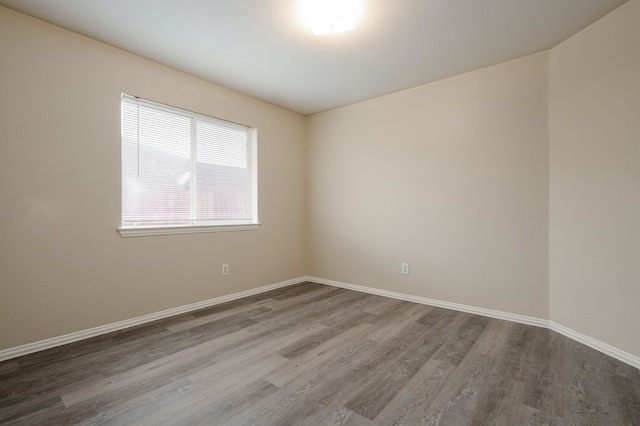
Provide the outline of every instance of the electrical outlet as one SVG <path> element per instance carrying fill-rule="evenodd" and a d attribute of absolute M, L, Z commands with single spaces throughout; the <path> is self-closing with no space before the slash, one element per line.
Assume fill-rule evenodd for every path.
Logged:
<path fill-rule="evenodd" d="M 222 276 L 229 275 L 229 264 L 222 264 Z"/>
<path fill-rule="evenodd" d="M 409 273 L 409 263 L 402 263 L 401 266 L 401 273 L 404 274 L 408 275 Z"/>

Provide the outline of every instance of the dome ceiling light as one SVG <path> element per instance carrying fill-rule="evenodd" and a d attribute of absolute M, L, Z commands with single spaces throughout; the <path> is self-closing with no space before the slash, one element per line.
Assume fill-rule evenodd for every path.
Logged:
<path fill-rule="evenodd" d="M 353 29 L 361 17 L 362 9 L 362 0 L 300 0 L 300 16 L 304 24 L 312 29 L 316 35 L 321 35 L 341 32 Z"/>

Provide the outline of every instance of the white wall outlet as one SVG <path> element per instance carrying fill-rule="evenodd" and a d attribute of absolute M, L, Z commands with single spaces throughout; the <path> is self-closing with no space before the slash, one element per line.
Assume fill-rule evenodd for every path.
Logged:
<path fill-rule="evenodd" d="M 222 276 L 229 275 L 229 264 L 222 264 Z"/>
<path fill-rule="evenodd" d="M 401 273 L 404 274 L 408 275 L 409 273 L 409 263 L 402 263 L 401 266 Z"/>

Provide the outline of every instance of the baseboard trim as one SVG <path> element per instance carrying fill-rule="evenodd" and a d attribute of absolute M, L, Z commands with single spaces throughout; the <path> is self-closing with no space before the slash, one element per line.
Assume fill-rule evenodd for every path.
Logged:
<path fill-rule="evenodd" d="M 617 348 L 555 322 L 543 319 L 510 313 L 432 299 L 358 285 L 309 276 L 304 280 L 317 283 L 397 299 L 479 315 L 550 329 L 578 342 L 636 368 L 640 369 L 640 358 Z"/>
<path fill-rule="evenodd" d="M 301 283 L 306 281 L 306 276 L 297 278 L 236 293 L 206 300 L 165 310 L 158 312 L 79 331 L 3 350 L 0 350 L 0 362 L 48 349 L 109 333 L 148 323 L 173 316 L 190 312 L 250 296 L 277 289 Z"/>
<path fill-rule="evenodd" d="M 309 276 L 305 276 L 236 293 L 186 305 L 105 325 L 35 342 L 12 348 L 0 350 L 0 362 L 37 352 L 139 325 L 205 308 L 246 297 L 308 281 L 331 286 L 402 300 L 510 321 L 550 329 L 587 346 L 636 368 L 640 369 L 640 357 L 636 356 L 555 322 L 538 318 L 433 299 L 416 296 L 332 280 Z"/>
<path fill-rule="evenodd" d="M 612 357 L 638 369 L 640 369 L 640 358 L 620 349 L 569 328 L 560 324 L 550 321 L 550 329 L 571 339 Z"/>
<path fill-rule="evenodd" d="M 533 317 L 482 308 L 472 306 L 416 296 L 358 285 L 314 277 L 307 277 L 307 281 L 368 293 L 396 299 L 449 309 L 474 314 L 530 325 L 546 328 L 549 326 L 549 321 Z"/>

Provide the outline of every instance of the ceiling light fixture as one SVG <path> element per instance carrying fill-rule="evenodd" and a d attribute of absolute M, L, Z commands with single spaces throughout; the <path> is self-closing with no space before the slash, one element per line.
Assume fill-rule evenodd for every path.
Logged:
<path fill-rule="evenodd" d="M 353 29 L 360 18 L 362 11 L 362 0 L 300 0 L 300 15 L 302 20 L 306 26 L 311 27 L 316 35 L 330 34 L 349 30 Z"/>

